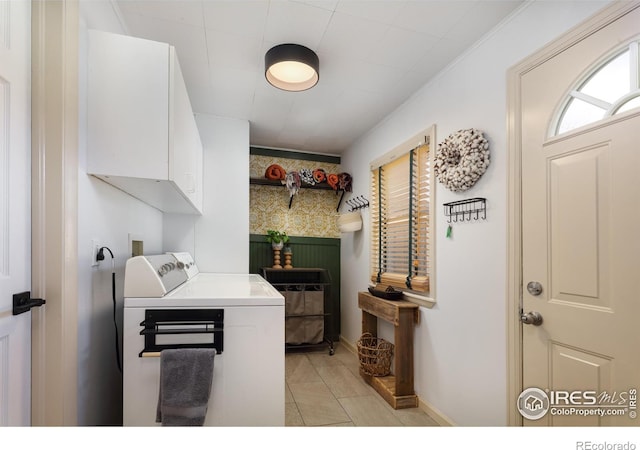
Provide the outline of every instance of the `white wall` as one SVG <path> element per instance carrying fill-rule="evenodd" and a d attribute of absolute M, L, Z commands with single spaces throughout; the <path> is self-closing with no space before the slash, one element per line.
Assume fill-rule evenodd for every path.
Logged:
<path fill-rule="evenodd" d="M 247 120 L 229 119 L 196 113 L 196 119 L 204 149 L 204 183 L 203 212 L 202 216 L 188 216 L 173 214 L 165 214 L 164 223 L 163 245 L 166 251 L 189 251 L 193 255 L 200 272 L 247 273 L 249 268 L 249 124 Z"/>
<path fill-rule="evenodd" d="M 87 132 L 87 96 L 86 75 L 87 29 L 98 29 L 127 35 L 110 2 L 81 1 L 80 50 L 80 125 L 78 222 L 79 276 L 78 425 L 118 425 L 122 423 L 122 382 L 116 361 L 111 282 L 111 257 L 105 251 L 106 259 L 96 267 L 91 267 L 92 239 L 98 239 L 101 245 L 110 248 L 115 255 L 117 316 L 120 344 L 122 336 L 122 321 L 124 266 L 130 254 L 129 234 L 143 240 L 145 255 L 169 251 L 190 251 L 202 272 L 247 272 L 249 265 L 249 121 L 200 115 L 196 117 L 204 148 L 204 200 L 202 216 L 166 214 L 91 176 L 86 174 Z"/>
<path fill-rule="evenodd" d="M 510 67 L 594 13 L 608 2 L 574 1 L 553 2 L 535 1 L 520 8 L 491 33 L 416 93 L 403 105 L 346 151 L 342 159 L 342 167 L 354 177 L 354 194 L 369 193 L 369 162 L 431 125 L 437 125 L 437 143 L 459 129 L 479 128 L 490 142 L 491 164 L 488 170 L 473 188 L 463 193 L 455 194 L 438 184 L 434 208 L 436 252 L 436 305 L 431 309 L 421 308 L 421 321 L 415 333 L 415 390 L 420 399 L 456 424 L 466 426 L 507 425 L 506 309 L 506 253 L 507 236 L 506 219 L 507 182 L 506 73 Z M 342 235 L 342 337 L 354 344 L 361 332 L 361 312 L 357 306 L 357 291 L 367 290 L 369 270 L 369 211 L 365 210 L 364 227 L 361 232 Z M 445 238 L 446 226 L 442 203 L 472 197 L 487 197 L 487 221 L 454 224 L 452 239 Z M 380 328 L 381 337 L 393 340 L 392 329 L 385 323 Z"/>
<path fill-rule="evenodd" d="M 112 264 L 109 253 L 105 252 L 105 259 L 96 267 L 91 267 L 92 249 L 92 239 L 98 239 L 101 245 L 110 248 L 115 257 L 117 316 L 120 344 L 122 336 L 122 310 L 125 261 L 129 256 L 129 233 L 136 235 L 144 240 L 145 253 L 157 253 L 162 251 L 162 212 L 91 176 L 86 174 L 87 132 L 87 27 L 122 33 L 114 17 L 109 2 L 81 2 L 79 98 L 80 124 L 78 190 L 78 305 L 78 425 L 118 425 L 122 423 L 122 386 L 121 375 L 117 368 L 111 280 Z"/>

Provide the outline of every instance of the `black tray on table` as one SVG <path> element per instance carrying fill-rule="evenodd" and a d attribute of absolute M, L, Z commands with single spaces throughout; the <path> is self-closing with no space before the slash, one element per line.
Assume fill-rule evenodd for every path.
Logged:
<path fill-rule="evenodd" d="M 371 294 L 377 297 L 382 298 L 386 300 L 403 300 L 403 291 L 397 291 L 379 290 L 371 286 L 367 288 Z"/>

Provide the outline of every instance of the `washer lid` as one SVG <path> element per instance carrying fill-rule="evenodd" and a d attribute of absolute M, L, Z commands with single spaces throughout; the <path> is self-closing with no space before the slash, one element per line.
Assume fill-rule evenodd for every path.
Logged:
<path fill-rule="evenodd" d="M 169 297 L 189 299 L 209 299 L 213 298 L 226 299 L 233 299 L 235 304 L 246 302 L 243 304 L 275 304 L 283 304 L 283 296 L 261 276 L 254 274 L 233 274 L 199 273 L 187 283 L 168 294 Z"/>
<path fill-rule="evenodd" d="M 125 298 L 125 307 L 221 307 L 244 306 L 284 306 L 284 297 L 275 288 L 259 275 L 253 274 L 228 274 L 200 273 L 196 276 L 161 298 L 156 299 L 142 298 Z"/>

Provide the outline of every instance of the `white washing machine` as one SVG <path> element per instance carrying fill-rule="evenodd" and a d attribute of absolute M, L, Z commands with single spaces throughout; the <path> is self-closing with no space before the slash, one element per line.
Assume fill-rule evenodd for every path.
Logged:
<path fill-rule="evenodd" d="M 160 351 L 169 348 L 202 347 L 215 348 L 213 379 L 205 426 L 283 426 L 285 393 L 284 342 L 284 297 L 259 275 L 200 273 L 189 253 L 167 254 L 134 257 L 128 260 L 125 271 L 123 350 L 123 425 L 128 426 L 148 426 L 161 425 L 155 422 L 159 391 L 160 367 Z"/>

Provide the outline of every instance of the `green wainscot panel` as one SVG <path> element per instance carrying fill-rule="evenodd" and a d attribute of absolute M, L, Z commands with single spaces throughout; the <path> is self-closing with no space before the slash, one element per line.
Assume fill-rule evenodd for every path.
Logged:
<path fill-rule="evenodd" d="M 334 342 L 339 342 L 340 332 L 340 239 L 332 238 L 297 237 L 291 235 L 289 245 L 292 251 L 292 266 L 299 268 L 322 268 L 328 270 L 331 278 L 331 284 L 329 288 L 329 296 L 331 304 L 331 318 L 326 320 L 326 335 Z M 263 267 L 273 267 L 273 251 L 270 244 L 266 239 L 266 235 L 250 234 L 250 243 L 249 268 L 250 273 L 260 274 Z M 280 260 L 284 263 L 283 255 Z"/>

